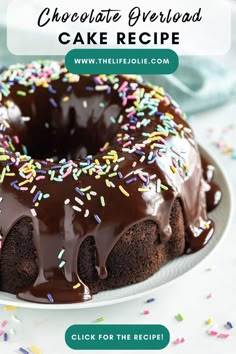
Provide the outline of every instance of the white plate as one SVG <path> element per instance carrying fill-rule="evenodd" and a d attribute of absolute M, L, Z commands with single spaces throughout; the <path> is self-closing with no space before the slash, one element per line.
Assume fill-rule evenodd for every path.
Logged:
<path fill-rule="evenodd" d="M 227 234 L 232 216 L 232 195 L 228 180 L 223 171 L 214 158 L 201 147 L 202 154 L 211 164 L 215 166 L 215 174 L 214 181 L 221 187 L 222 193 L 222 200 L 220 204 L 209 216 L 215 221 L 215 232 L 213 237 L 207 245 L 207 246 L 200 251 L 191 255 L 184 255 L 170 262 L 166 265 L 158 272 L 145 281 L 137 284 L 114 290 L 105 291 L 93 296 L 93 300 L 84 303 L 64 304 L 40 304 L 27 302 L 19 300 L 13 295 L 4 292 L 0 292 L 0 304 L 4 304 L 27 308 L 42 309 L 73 309 L 97 307 L 118 303 L 134 299 L 148 294 L 149 293 L 154 291 L 172 281 L 175 280 L 201 263 L 210 254 L 211 254 L 222 241 Z"/>

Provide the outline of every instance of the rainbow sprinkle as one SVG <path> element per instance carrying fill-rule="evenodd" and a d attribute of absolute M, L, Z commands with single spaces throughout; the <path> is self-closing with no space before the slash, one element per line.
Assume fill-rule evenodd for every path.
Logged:
<path fill-rule="evenodd" d="M 30 348 L 31 351 L 36 354 L 41 354 L 41 351 L 34 345 L 33 344 Z"/>
<path fill-rule="evenodd" d="M 73 286 L 73 289 L 78 289 L 81 285 L 79 282 Z"/>
<path fill-rule="evenodd" d="M 96 319 L 95 322 L 98 323 L 103 322 L 105 320 L 104 317 L 100 317 Z"/>
<path fill-rule="evenodd" d="M 119 190 L 120 188 L 121 193 L 127 197 L 131 196 L 130 195 L 123 187 L 124 186 L 119 185 Z"/>
<path fill-rule="evenodd" d="M 6 311 L 9 311 L 14 310 L 18 307 L 14 306 L 4 306 L 4 308 L 2 308 Z"/>
<path fill-rule="evenodd" d="M 6 326 L 7 322 L 5 319 L 0 325 L 2 328 Z"/>
<path fill-rule="evenodd" d="M 174 340 L 174 344 L 180 344 L 185 342 L 185 338 L 183 337 L 181 338 L 177 338 Z"/>
<path fill-rule="evenodd" d="M 184 320 L 183 316 L 179 313 L 176 315 L 176 319 L 179 321 L 183 321 Z"/>
<path fill-rule="evenodd" d="M 29 352 L 25 349 L 20 347 L 19 350 L 21 353 L 25 354 L 29 354 Z"/>
<path fill-rule="evenodd" d="M 65 251 L 64 247 L 63 250 L 62 248 L 58 255 L 58 259 L 61 259 Z"/>
<path fill-rule="evenodd" d="M 222 128 L 218 128 L 218 126 L 212 127 L 208 129 L 207 133 L 207 137 L 216 148 L 223 154 L 230 157 L 231 159 L 236 160 L 236 148 L 235 141 L 236 127 L 233 123 Z"/>
<path fill-rule="evenodd" d="M 146 315 L 150 314 L 150 311 L 149 310 L 145 310 L 144 309 L 143 314 Z"/>
<path fill-rule="evenodd" d="M 213 322 L 212 318 L 208 318 L 208 320 L 206 322 L 208 325 L 213 323 Z"/>
<path fill-rule="evenodd" d="M 67 261 L 62 260 L 59 265 L 59 268 L 63 268 L 65 266 L 66 262 Z"/>
<path fill-rule="evenodd" d="M 49 302 L 54 303 L 54 300 L 51 294 L 47 294 L 47 299 L 48 297 Z"/>
<path fill-rule="evenodd" d="M 227 329 L 232 329 L 233 328 L 233 324 L 232 323 L 228 321 L 225 326 Z"/>

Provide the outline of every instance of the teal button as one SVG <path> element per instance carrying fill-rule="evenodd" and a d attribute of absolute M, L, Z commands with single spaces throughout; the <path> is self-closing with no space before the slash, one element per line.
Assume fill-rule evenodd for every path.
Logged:
<path fill-rule="evenodd" d="M 173 50 L 165 49 L 73 49 L 66 55 L 65 62 L 68 71 L 74 74 L 166 74 L 171 74 L 177 70 L 179 63 L 178 55 Z"/>
<path fill-rule="evenodd" d="M 65 337 L 66 344 L 72 349 L 77 350 L 117 350 L 115 349 L 124 350 L 157 350 L 164 349 L 168 344 L 170 340 L 170 335 L 168 329 L 161 325 L 116 325 L 93 324 L 89 325 L 73 325 L 66 330 Z"/>

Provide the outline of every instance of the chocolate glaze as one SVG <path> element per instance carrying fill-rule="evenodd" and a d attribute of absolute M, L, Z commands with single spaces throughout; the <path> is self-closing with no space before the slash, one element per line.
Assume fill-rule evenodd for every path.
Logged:
<path fill-rule="evenodd" d="M 219 203 L 221 199 L 222 195 L 222 193 L 218 185 L 213 181 L 215 168 L 211 165 L 201 156 L 201 160 L 203 169 L 203 177 L 207 183 L 205 189 L 207 205 L 207 211 L 209 212 L 215 209 L 215 208 Z"/>
<path fill-rule="evenodd" d="M 97 260 L 96 268 L 101 279 L 107 278 L 106 261 L 112 249 L 125 231 L 138 222 L 145 220 L 152 220 L 159 224 L 161 243 L 168 241 L 172 233 L 169 221 L 172 207 L 176 198 L 181 199 L 186 225 L 186 253 L 198 251 L 208 242 L 213 233 L 214 225 L 207 215 L 206 204 L 206 193 L 208 210 L 212 210 L 219 202 L 221 196 L 218 188 L 209 176 L 209 169 L 203 161 L 204 177 L 203 177 L 201 160 L 196 142 L 187 122 L 182 119 L 181 112 L 162 91 L 156 89 L 159 93 L 155 96 L 154 89 L 139 82 L 134 78 L 119 76 L 73 76 L 67 73 L 63 65 L 48 63 L 57 68 L 58 78 L 52 80 L 50 75 L 44 83 L 36 82 L 25 85 L 11 72 L 1 76 L 2 82 L 0 88 L 10 87 L 9 93 L 2 98 L 0 109 L 0 121 L 3 125 L 0 146 L 6 149 L 0 153 L 14 160 L 16 155 L 9 147 L 9 142 L 14 143 L 15 149 L 23 154 L 25 145 L 34 160 L 33 164 L 40 162 L 45 178 L 36 180 L 35 175 L 30 183 L 24 185 L 30 188 L 26 191 L 19 190 L 14 187 L 25 180 L 19 170 L 25 163 L 24 159 L 17 164 L 8 159 L 0 162 L 1 176 L 8 164 L 13 175 L 5 176 L 0 185 L 1 208 L 0 221 L 3 243 L 14 224 L 23 217 L 28 216 L 32 218 L 35 244 L 38 256 L 39 273 L 35 283 L 16 294 L 20 299 L 49 304 L 48 293 L 56 303 L 67 303 L 85 301 L 91 299 L 89 288 L 79 277 L 77 260 L 80 246 L 85 238 L 92 235 L 95 239 Z M 118 170 L 122 175 L 109 179 L 114 183 L 115 188 L 106 184 L 107 175 L 96 179 L 94 174 L 82 173 L 76 180 L 71 173 L 64 177 L 62 182 L 52 181 L 49 173 L 61 163 L 45 161 L 45 158 L 52 157 L 58 161 L 64 157 L 74 160 L 74 167 L 79 165 L 88 154 L 92 154 L 91 163 L 97 159 L 105 162 L 108 153 L 115 150 L 118 158 L 125 158 L 119 162 Z M 150 142 L 139 149 L 145 153 L 146 161 L 140 161 L 141 156 L 136 148 L 134 152 L 126 151 L 124 146 L 125 139 L 120 143 L 119 138 L 129 133 L 130 149 L 136 144 L 141 144 L 149 138 L 143 136 L 157 131 L 157 125 L 163 125 L 160 112 L 172 115 L 175 126 L 169 134 L 161 136 L 165 141 L 166 153 L 161 153 L 158 146 L 150 149 Z M 144 99 L 151 104 L 152 97 L 159 103 L 155 111 L 147 106 L 130 115 L 134 102 L 134 96 L 140 88 Z M 97 194 L 90 201 L 76 192 L 76 188 L 84 189 L 88 186 Z M 32 190 L 34 186 L 42 195 L 49 194 L 49 198 L 41 201 L 36 208 L 32 200 L 35 194 Z M 132 124 L 125 126 L 134 117 L 141 121 L 145 116 L 149 123 L 131 129 Z M 126 183 L 128 177 L 124 177 L 135 171 L 141 171 L 144 181 L 133 174 L 137 180 L 133 183 Z M 58 268 L 61 260 L 57 259 L 61 249 L 66 249 L 63 255 L 64 267 Z M 153 164 L 147 158 L 151 151 L 157 156 Z M 158 178 L 169 190 L 158 190 Z M 99 152 L 99 148 L 107 142 L 111 143 L 105 151 Z M 76 196 L 84 202 L 83 206 L 74 202 Z M 120 184 L 128 193 L 129 197 L 125 196 L 119 188 Z M 104 197 L 106 205 L 101 207 L 100 196 Z M 89 208 L 89 216 L 84 218 L 85 208 Z M 111 173 L 117 163 L 111 161 Z M 139 188 L 143 189 L 148 188 L 148 192 L 138 192 Z M 78 206 L 82 211 L 76 211 L 72 205 Z M 173 167 L 173 159 L 180 164 Z M 100 223 L 96 221 L 95 215 L 99 215 Z M 24 67 L 18 72 L 27 72 Z M 32 215 L 32 209 L 36 210 L 36 215 Z M 144 113 L 136 118 L 139 111 Z M 21 91 L 28 92 L 23 96 Z M 21 117 L 31 117 L 29 120 Z M 155 174 L 155 179 L 149 179 Z M 124 86 L 124 91 L 120 90 Z"/>

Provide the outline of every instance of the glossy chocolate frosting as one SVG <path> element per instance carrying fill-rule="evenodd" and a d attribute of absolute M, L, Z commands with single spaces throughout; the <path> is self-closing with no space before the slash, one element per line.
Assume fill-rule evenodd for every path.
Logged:
<path fill-rule="evenodd" d="M 20 65 L 12 66 L 0 75 L 1 104 L 0 109 L 0 185 L 1 209 L 0 220 L 2 244 L 15 223 L 26 215 L 32 218 L 35 245 L 37 249 L 39 273 L 35 283 L 16 294 L 20 299 L 44 303 L 67 303 L 90 300 L 91 296 L 88 286 L 82 283 L 78 273 L 78 255 L 81 244 L 87 236 L 94 236 L 96 248 L 96 267 L 100 278 L 107 278 L 106 261 L 112 249 L 124 232 L 133 225 L 144 220 L 153 220 L 159 225 L 160 241 L 165 244 L 173 234 L 169 221 L 172 207 L 177 197 L 183 206 L 186 226 L 186 254 L 197 251 L 207 244 L 213 233 L 214 225 L 207 215 L 206 192 L 209 211 L 219 203 L 219 189 L 212 181 L 213 176 L 206 172 L 203 179 L 201 159 L 193 134 L 180 109 L 162 89 L 141 83 L 139 78 L 112 75 L 82 76 L 69 74 L 62 63 L 51 62 L 35 62 L 26 66 Z M 207 172 L 207 163 L 203 167 Z"/>

